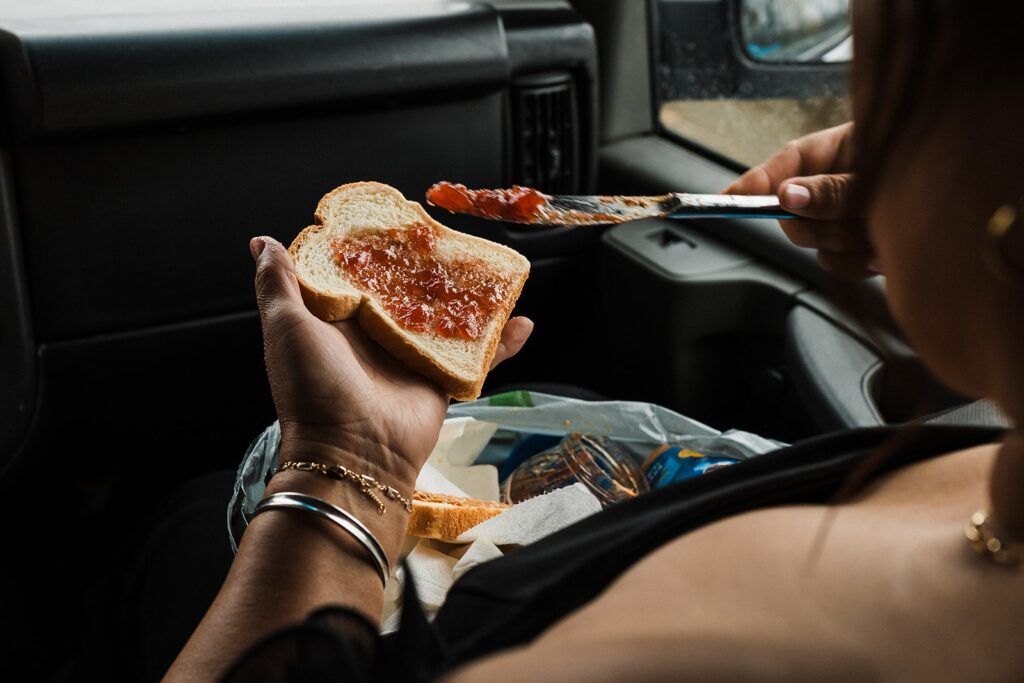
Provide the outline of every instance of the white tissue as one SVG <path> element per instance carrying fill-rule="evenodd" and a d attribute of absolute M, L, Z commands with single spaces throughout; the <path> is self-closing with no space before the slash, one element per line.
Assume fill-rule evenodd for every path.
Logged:
<path fill-rule="evenodd" d="M 536 541 L 569 525 L 601 510 L 601 502 L 582 484 L 576 483 L 517 504 L 499 515 L 483 522 L 468 530 L 456 539 L 457 544 L 485 539 L 496 545 L 525 545 Z"/>
<path fill-rule="evenodd" d="M 455 484 L 428 460 L 424 465 L 418 476 L 415 487 L 417 491 L 443 494 L 464 497 L 470 497 L 470 494 Z"/>
<path fill-rule="evenodd" d="M 396 570 L 393 577 L 386 585 L 384 596 L 384 605 L 380 630 L 382 634 L 398 630 L 400 625 L 401 607 L 405 581 L 412 575 L 417 595 L 424 613 L 428 618 L 432 619 L 444 601 L 449 590 L 455 579 L 454 570 L 459 560 L 433 547 L 429 541 L 419 541 L 404 558 L 405 563 Z M 404 571 L 407 565 L 409 572 Z"/>
<path fill-rule="evenodd" d="M 497 425 L 477 421 L 468 417 L 448 419 L 444 422 L 437 442 L 417 482 L 416 488 L 421 491 L 473 497 L 483 500 L 497 500 L 499 496 L 497 469 L 491 465 L 472 465 L 497 429 Z M 437 475 L 442 476 L 447 482 L 438 483 Z M 453 493 L 448 486 L 454 486 L 460 493 Z"/>
<path fill-rule="evenodd" d="M 407 537 L 402 554 L 413 578 L 418 597 L 428 618 L 434 618 L 453 583 L 473 567 L 502 556 L 500 546 L 527 545 L 600 510 L 600 502 L 581 484 L 575 484 L 516 505 L 463 533 L 454 544 Z M 478 498 L 484 500 L 499 500 L 497 469 L 491 465 L 471 465 L 496 431 L 496 425 L 464 417 L 446 419 L 435 447 L 417 480 L 416 488 L 420 491 Z M 408 576 L 400 565 L 386 587 L 380 632 L 387 633 L 399 629 L 403 588 Z"/>
<path fill-rule="evenodd" d="M 458 417 L 445 420 L 437 442 L 430 458 L 457 467 L 470 467 L 486 446 L 497 429 L 497 424 L 478 421 L 470 417 Z"/>
<path fill-rule="evenodd" d="M 454 580 L 453 573 L 457 560 L 421 542 L 406 559 L 409 570 L 412 576 L 418 597 L 428 618 L 432 618 L 442 604 Z"/>

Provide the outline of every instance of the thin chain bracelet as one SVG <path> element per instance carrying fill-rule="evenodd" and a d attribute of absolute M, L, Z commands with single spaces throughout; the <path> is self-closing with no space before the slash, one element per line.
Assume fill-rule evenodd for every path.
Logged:
<path fill-rule="evenodd" d="M 358 485 L 361 492 L 375 502 L 381 515 L 386 511 L 383 503 L 373 492 L 373 488 L 379 491 L 387 497 L 402 504 L 407 512 L 412 512 L 412 503 L 393 487 L 385 485 L 369 475 L 356 473 L 341 465 L 336 464 L 332 465 L 317 462 L 297 461 L 287 461 L 279 464 L 274 473 L 290 470 L 316 472 L 338 481 L 349 479 Z"/>

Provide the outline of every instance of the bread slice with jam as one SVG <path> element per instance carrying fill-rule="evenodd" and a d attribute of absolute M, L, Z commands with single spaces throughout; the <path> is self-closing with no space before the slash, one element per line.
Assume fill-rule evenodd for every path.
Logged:
<path fill-rule="evenodd" d="M 361 182 L 340 186 L 323 197 L 315 210 L 315 224 L 304 229 L 289 246 L 305 304 L 316 316 L 328 322 L 355 318 L 366 334 L 411 369 L 434 382 L 456 399 L 469 400 L 478 397 L 505 325 L 527 279 L 530 266 L 526 258 L 510 248 L 447 228 L 431 218 L 419 203 L 407 200 L 395 188 L 375 182 Z"/>

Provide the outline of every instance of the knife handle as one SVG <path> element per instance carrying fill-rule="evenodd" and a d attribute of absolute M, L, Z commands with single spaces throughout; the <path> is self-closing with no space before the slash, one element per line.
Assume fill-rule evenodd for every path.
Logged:
<path fill-rule="evenodd" d="M 773 195 L 730 195 L 675 193 L 672 195 L 679 203 L 667 217 L 673 219 L 698 218 L 753 218 L 786 219 L 796 218 L 797 216 L 781 208 L 778 197 Z"/>

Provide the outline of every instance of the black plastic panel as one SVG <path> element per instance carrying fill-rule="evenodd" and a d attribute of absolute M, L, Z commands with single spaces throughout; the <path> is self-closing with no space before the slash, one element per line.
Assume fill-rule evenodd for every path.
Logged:
<path fill-rule="evenodd" d="M 881 366 L 881 358 L 837 326 L 808 308 L 796 306 L 787 317 L 787 354 L 793 377 L 808 409 L 823 431 L 883 425 L 885 421 L 875 404 L 872 394 L 872 379 Z"/>
<path fill-rule="evenodd" d="M 37 421 L 51 428 L 35 434 L 35 450 L 47 453 L 54 466 L 75 467 L 82 464 L 82 451 L 103 453 L 102 461 L 93 461 L 93 476 L 101 477 L 104 470 L 132 466 L 154 473 L 153 486 L 161 487 L 202 468 L 233 466 L 249 441 L 274 418 L 265 374 L 258 371 L 262 364 L 263 349 L 259 320 L 254 304 L 244 313 L 142 331 L 43 345 L 39 350 L 40 397 Z"/>
<path fill-rule="evenodd" d="M 503 139 L 494 132 L 501 129 L 504 102 L 500 93 L 476 99 L 345 114 L 325 118 L 190 129 L 158 135 L 110 137 L 27 147 L 15 153 L 24 239 L 38 340 L 43 342 L 199 318 L 248 308 L 252 302 L 251 263 L 247 245 L 250 237 L 263 233 L 288 241 L 311 221 L 316 203 L 324 193 L 345 182 L 374 179 L 394 185 L 410 198 L 419 199 L 431 184 L 441 178 L 461 178 L 498 186 L 503 178 Z"/>
<path fill-rule="evenodd" d="M 702 156 L 656 136 L 645 136 L 624 140 L 602 148 L 600 165 L 601 179 L 600 191 L 608 193 L 657 194 L 670 192 L 718 193 L 737 178 L 737 174 Z M 822 283 L 826 276 L 815 260 L 814 252 L 794 246 L 779 228 L 776 221 L 749 219 L 728 219 L 692 223 L 699 229 L 706 229 L 720 239 L 751 253 L 810 283 Z"/>
<path fill-rule="evenodd" d="M 19 236 L 17 229 L 8 155 L 0 149 L 0 471 L 7 465 L 7 454 L 12 452 L 24 433 L 31 418 L 35 391 L 35 376 L 34 349 L 25 278 Z"/>
<path fill-rule="evenodd" d="M 655 220 L 619 225 L 604 233 L 602 255 L 603 309 L 617 315 L 601 335 L 611 362 L 602 367 L 600 390 L 609 395 L 665 404 L 720 429 L 743 428 L 787 441 L 807 435 L 807 426 L 784 371 L 784 320 L 802 284 L 759 265 L 743 253 L 681 222 Z"/>
<path fill-rule="evenodd" d="M 684 280 L 735 269 L 753 263 L 753 259 L 722 244 L 690 229 L 681 222 L 659 219 L 652 219 L 624 224 L 616 228 L 607 235 L 608 241 L 615 244 L 618 249 L 630 254 L 666 278 Z"/>
<path fill-rule="evenodd" d="M 49 17 L 15 24 L 0 20 L 0 111 L 10 132 L 1 256 L 12 265 L 4 282 L 0 363 L 5 363 L 3 457 L 46 450 L 55 424 L 66 424 L 71 413 L 84 426 L 160 386 L 160 410 L 186 404 L 189 386 L 232 380 L 215 372 L 223 363 L 203 364 L 206 354 L 250 342 L 251 331 L 217 321 L 254 308 L 248 238 L 263 233 L 288 241 L 311 220 L 317 199 L 341 183 L 372 178 L 394 185 L 414 200 L 440 178 L 496 187 L 511 182 L 510 86 L 514 79 L 557 70 L 572 76 L 578 105 L 580 179 L 589 184 L 596 170 L 596 54 L 592 30 L 564 3 L 493 8 L 460 2 L 429 6 L 260 9 L 242 16 L 214 13 Z M 514 245 L 536 265 L 523 306 L 555 338 L 596 318 L 591 312 L 567 317 L 563 310 L 587 291 L 588 264 L 601 232 L 552 230 L 512 234 L 504 224 L 429 210 L 451 227 Z M 519 370 L 543 379 L 567 369 L 569 379 L 578 380 L 583 362 L 567 365 L 537 345 Z M 164 354 L 190 358 L 196 373 L 165 371 Z M 135 417 L 151 429 L 160 420 L 143 412 Z M 197 325 L 203 333 L 179 335 L 176 330 Z M 263 375 L 257 357 L 247 372 Z M 558 286 L 568 274 L 578 285 Z M 554 287 L 565 299 L 548 296 Z"/>
<path fill-rule="evenodd" d="M 6 21 L 0 25 L 0 90 L 15 94 L 2 103 L 9 126 L 8 136 L 21 140 L 45 134 L 308 105 L 502 84 L 509 77 L 506 45 L 497 13 L 486 5 L 436 3 L 388 8 L 368 3 L 361 7 L 344 3 L 337 7 L 323 7 L 168 13 L 107 14 Z"/>
<path fill-rule="evenodd" d="M 79 641 L 91 626 L 81 615 L 104 604 L 95 590 L 100 580 L 117 580 L 121 550 L 176 482 L 212 469 L 235 466 L 250 439 L 272 419 L 247 241 L 261 232 L 287 241 L 311 221 L 317 199 L 340 183 L 371 179 L 390 183 L 414 200 L 439 179 L 502 187 L 511 180 L 512 81 L 553 70 L 571 75 L 576 95 L 581 189 L 589 190 L 596 170 L 596 57 L 592 30 L 563 3 L 518 3 L 499 11 L 466 3 L 367 3 L 359 11 L 347 2 L 336 8 L 290 8 L 239 13 L 47 19 L 13 25 L 0 19 L 0 143 L 7 150 L 0 221 L 0 467 L 0 495 L 11 515 L 36 505 L 36 482 L 48 480 L 62 503 L 59 522 L 78 543 L 49 545 L 55 514 L 28 521 L 8 546 L 23 563 L 14 576 L 23 593 L 49 596 L 42 607 L 69 616 L 58 628 L 37 618 L 39 605 L 10 599 L 12 619 L 26 626 L 13 647 L 39 664 L 39 680 L 70 671 L 69 654 L 94 651 Z M 597 231 L 548 230 L 513 235 L 503 223 L 433 212 L 452 227 L 513 245 L 530 258 L 533 270 L 517 309 L 537 321 L 537 334 L 521 355 L 492 374 L 492 385 L 538 379 L 586 385 L 599 377 L 603 346 L 592 343 L 604 326 L 595 292 Z M 70 551 L 82 561 L 57 591 L 42 588 L 35 567 L 60 562 Z M 84 10 L 99 14 L 102 0 Z"/>
<path fill-rule="evenodd" d="M 575 83 L 575 96 L 579 128 L 577 134 L 580 171 L 579 191 L 586 193 L 593 189 L 597 175 L 598 101 L 598 66 L 594 32 L 591 26 L 581 20 L 578 14 L 566 9 L 543 9 L 526 7 L 518 9 L 502 9 L 501 15 L 506 32 L 510 70 L 513 76 L 525 76 L 550 72 L 555 65 L 571 74 Z"/>

